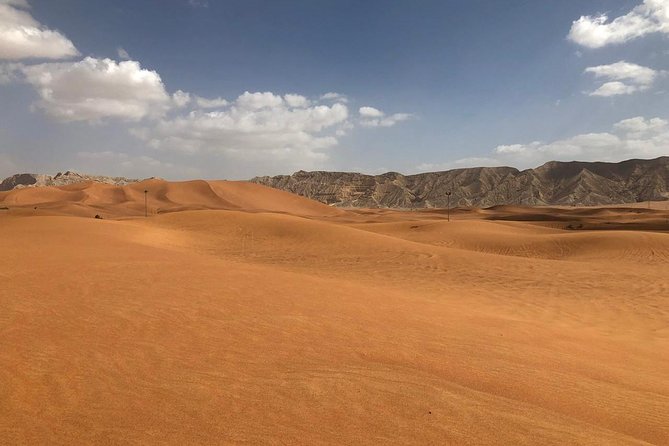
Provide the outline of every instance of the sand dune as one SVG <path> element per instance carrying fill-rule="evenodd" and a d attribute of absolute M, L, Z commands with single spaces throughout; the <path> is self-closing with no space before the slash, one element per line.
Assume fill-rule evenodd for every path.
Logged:
<path fill-rule="evenodd" d="M 152 215 L 186 210 L 205 209 L 242 209 L 246 211 L 259 211 L 284 212 L 304 216 L 333 216 L 343 214 L 340 210 L 285 192 L 246 182 L 222 181 L 207 181 L 199 180 L 176 183 L 153 179 L 122 186 L 88 182 L 56 187 L 23 188 L 0 193 L 0 205 L 9 208 L 17 213 L 26 213 L 42 215 L 64 215 L 93 216 L 97 214 L 110 218 L 143 216 L 145 211 L 144 191 L 147 191 L 148 212 Z"/>
<path fill-rule="evenodd" d="M 547 259 L 576 260 L 614 260 L 625 263 L 643 263 L 658 264 L 669 263 L 669 237 L 662 233 L 619 231 L 588 232 L 563 230 L 527 224 L 461 220 L 452 222 L 427 222 L 419 224 L 412 222 L 368 224 L 356 227 L 378 233 L 423 243 L 475 251 L 505 255 Z"/>
<path fill-rule="evenodd" d="M 457 210 L 449 223 L 441 211 L 340 210 L 281 192 L 242 182 L 199 181 L 176 183 L 153 181 L 121 187 L 88 184 L 21 190 L 0 194 L 0 264 L 0 434 L 6 444 L 438 444 L 468 445 L 669 444 L 669 234 L 661 231 L 667 212 L 632 213 L 627 209 L 529 209 Z M 647 230 L 567 230 L 569 223 L 604 229 L 631 223 Z M 143 215 L 144 189 L 150 190 L 152 218 L 129 218 Z"/>

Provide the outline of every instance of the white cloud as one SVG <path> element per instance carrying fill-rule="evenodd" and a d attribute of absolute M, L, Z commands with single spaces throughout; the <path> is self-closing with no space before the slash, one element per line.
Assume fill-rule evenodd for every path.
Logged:
<path fill-rule="evenodd" d="M 369 106 L 364 106 L 359 108 L 360 124 L 364 127 L 391 127 L 400 122 L 410 119 L 413 115 L 405 113 L 398 113 L 388 116 L 380 110 Z"/>
<path fill-rule="evenodd" d="M 382 119 L 376 120 L 363 121 L 362 124 L 363 126 L 372 127 L 391 127 L 400 122 L 405 121 L 411 118 L 412 116 L 411 114 L 403 113 L 396 113 Z"/>
<path fill-rule="evenodd" d="M 271 108 L 278 107 L 283 105 L 283 100 L 280 95 L 275 95 L 270 92 L 259 92 L 251 93 L 247 91 L 237 98 L 236 104 L 244 109 L 255 110 L 259 110 L 265 108 Z"/>
<path fill-rule="evenodd" d="M 586 68 L 585 72 L 594 74 L 597 78 L 604 78 L 614 80 L 628 80 L 636 84 L 649 84 L 654 81 L 658 73 L 654 69 L 623 61 L 622 61 L 608 65 L 604 65 Z"/>
<path fill-rule="evenodd" d="M 12 81 L 10 74 L 18 70 L 26 82 L 35 88 L 41 99 L 34 105 L 58 120 L 99 122 L 108 119 L 135 121 L 150 118 L 144 125 L 128 129 L 130 133 L 146 143 L 149 147 L 189 153 L 204 152 L 242 161 L 261 162 L 275 168 L 279 165 L 306 168 L 320 166 L 329 158 L 327 151 L 339 143 L 338 138 L 345 136 L 355 125 L 350 121 L 347 105 L 329 96 L 328 105 L 295 93 L 280 95 L 269 92 L 245 92 L 231 103 L 220 97 L 212 99 L 195 96 L 178 89 L 173 95 L 167 93 L 158 73 L 144 69 L 135 61 L 117 61 L 88 57 L 79 62 L 44 63 L 30 66 L 18 64 L 14 67 L 3 66 L 2 77 Z M 388 116 L 372 107 L 366 107 L 368 119 L 360 124 L 367 126 L 389 127 L 411 116 L 402 112 Z"/>
<path fill-rule="evenodd" d="M 27 0 L 0 0 L 0 5 L 8 5 L 20 8 L 26 8 L 26 9 L 30 8 L 30 6 Z"/>
<path fill-rule="evenodd" d="M 621 142 L 618 136 L 608 133 L 590 133 L 580 135 L 570 138 L 546 144 L 535 142 L 526 145 L 520 144 L 498 146 L 493 152 L 498 155 L 509 155 L 513 158 L 532 157 L 536 157 L 550 159 L 566 158 L 571 159 L 582 159 L 582 157 L 605 159 L 610 157 L 611 151 L 617 149 Z"/>
<path fill-rule="evenodd" d="M 649 159 L 667 155 L 669 144 L 669 121 L 661 118 L 632 117 L 614 124 L 611 132 L 581 134 L 568 138 L 547 143 L 538 141 L 522 144 L 498 145 L 492 152 L 490 156 L 466 158 L 446 163 L 424 163 L 415 167 L 419 171 L 437 171 L 464 167 L 501 166 L 505 165 L 521 168 L 535 167 L 549 161 L 594 161 L 617 162 L 634 158 L 642 158 Z"/>
<path fill-rule="evenodd" d="M 628 13 L 611 21 L 605 14 L 594 16 L 583 16 L 573 22 L 568 38 L 576 43 L 589 48 L 599 48 L 611 44 L 618 44 L 653 33 L 660 33 L 669 34 L 669 3 L 665 0 L 645 0 L 642 4 L 635 7 Z"/>
<path fill-rule="evenodd" d="M 324 151 L 338 144 L 335 132 L 347 126 L 348 108 L 343 104 L 303 106 L 305 101 L 283 98 L 270 92 L 258 93 L 245 92 L 225 109 L 210 112 L 192 111 L 186 115 L 161 120 L 155 125 L 133 130 L 133 134 L 154 148 L 183 151 L 193 153 L 205 151 L 224 154 L 235 158 L 247 160 L 293 160 L 305 165 L 314 165 L 329 158 Z"/>
<path fill-rule="evenodd" d="M 118 57 L 122 60 L 126 60 L 130 59 L 129 53 L 123 48 L 122 47 L 118 47 L 117 49 L 117 53 Z"/>
<path fill-rule="evenodd" d="M 585 73 L 593 74 L 597 79 L 603 79 L 607 81 L 594 91 L 588 94 L 592 96 L 603 96 L 605 97 L 626 94 L 630 94 L 649 89 L 658 76 L 663 73 L 646 67 L 624 61 L 620 61 L 613 64 L 590 67 L 586 68 Z"/>
<path fill-rule="evenodd" d="M 172 101 L 175 107 L 180 108 L 182 108 L 186 106 L 191 102 L 191 98 L 190 94 L 181 90 L 177 90 L 172 96 Z"/>
<path fill-rule="evenodd" d="M 195 101 L 198 107 L 205 109 L 210 109 L 224 107 L 228 105 L 228 101 L 220 97 L 212 99 L 205 98 L 196 96 Z"/>
<path fill-rule="evenodd" d="M 35 58 L 58 59 L 71 57 L 79 54 L 73 43 L 59 32 L 47 28 L 35 20 L 25 9 L 30 8 L 26 0 L 0 0 L 0 59 L 18 60 L 20 59 Z"/>
<path fill-rule="evenodd" d="M 569 138 L 548 143 L 534 142 L 527 144 L 502 145 L 495 148 L 493 152 L 499 163 L 525 167 L 535 166 L 550 160 L 610 161 L 615 162 L 632 158 L 651 158 L 666 155 L 669 144 L 669 124 L 667 120 L 659 118 L 648 119 L 641 117 L 627 119 L 614 124 L 612 132 L 580 134 Z"/>
<path fill-rule="evenodd" d="M 626 134 L 630 137 L 637 138 L 642 138 L 650 134 L 660 134 L 668 129 L 669 129 L 669 123 L 667 120 L 659 118 L 646 119 L 640 116 L 623 120 L 614 125 L 614 128 Z"/>
<path fill-rule="evenodd" d="M 348 103 L 348 99 L 346 96 L 339 93 L 333 92 L 329 92 L 320 96 L 320 99 L 326 101 L 339 102 L 344 103 Z"/>
<path fill-rule="evenodd" d="M 21 79 L 33 87 L 40 97 L 34 106 L 59 121 L 79 121 L 98 122 L 110 119 L 133 121 L 152 118 L 142 126 L 129 129 L 130 133 L 151 147 L 192 153 L 199 152 L 217 153 L 240 160 L 266 162 L 286 161 L 302 168 L 319 165 L 328 159 L 327 150 L 338 144 L 338 139 L 355 126 L 348 119 L 347 97 L 332 91 L 312 100 L 295 93 L 280 95 L 269 92 L 245 92 L 231 103 L 222 98 L 202 98 L 179 89 L 170 96 L 157 72 L 145 69 L 135 60 L 118 61 L 88 57 L 76 62 L 56 62 L 28 65 L 13 63 L 0 64 L 0 82 L 7 83 Z M 389 116 L 371 107 L 362 108 L 362 125 L 370 127 L 389 127 L 409 118 L 410 114 L 398 113 Z M 120 167 L 129 167 L 130 156 L 124 153 L 104 152 L 97 153 L 81 152 L 80 160 L 107 162 L 114 159 Z M 26 19 L 31 19 L 27 13 L 16 10 L 15 5 L 28 6 L 23 0 L 0 0 L 0 5 Z M 133 157 L 134 161 L 142 161 L 144 165 L 169 168 L 166 164 L 160 165 L 146 158 Z M 130 57 L 126 50 L 118 46 L 117 54 L 122 60 Z M 207 6 L 207 2 L 190 0 L 191 6 Z M 375 112 L 365 115 L 365 110 Z"/>
<path fill-rule="evenodd" d="M 170 97 L 166 92 L 160 76 L 154 71 L 143 69 L 137 61 L 116 62 L 109 59 L 97 59 L 88 57 L 79 62 L 57 63 L 48 63 L 22 67 L 27 81 L 38 91 L 40 99 L 37 106 L 51 116 L 64 121 L 97 121 L 108 118 L 136 121 L 148 116 L 161 116 L 171 105 Z"/>
<path fill-rule="evenodd" d="M 494 151 L 497 154 L 517 154 L 526 152 L 529 148 L 531 150 L 541 146 L 541 142 L 536 141 L 528 144 L 521 144 L 501 145 L 496 147 Z"/>
<path fill-rule="evenodd" d="M 366 106 L 364 106 L 359 108 L 359 114 L 364 118 L 376 118 L 384 116 L 384 113 L 377 109 L 372 107 Z"/>
<path fill-rule="evenodd" d="M 590 96 L 595 96 L 606 97 L 631 94 L 636 92 L 645 90 L 649 87 L 643 86 L 628 85 L 622 82 L 616 81 L 612 82 L 607 82 L 603 84 L 595 90 L 589 93 Z"/>
<path fill-rule="evenodd" d="M 306 97 L 296 94 L 284 94 L 284 99 L 289 106 L 292 107 L 302 108 L 310 106 L 310 101 Z"/>

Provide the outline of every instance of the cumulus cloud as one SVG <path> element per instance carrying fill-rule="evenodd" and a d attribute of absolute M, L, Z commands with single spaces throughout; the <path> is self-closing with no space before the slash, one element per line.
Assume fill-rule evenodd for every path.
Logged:
<path fill-rule="evenodd" d="M 286 160 L 301 168 L 319 165 L 328 159 L 328 150 L 338 144 L 338 140 L 357 124 L 369 127 L 390 127 L 409 118 L 409 114 L 399 113 L 388 115 L 372 107 L 360 108 L 360 120 L 349 121 L 348 98 L 341 93 L 329 92 L 314 99 L 295 93 L 280 95 L 270 92 L 245 92 L 231 102 L 220 97 L 210 98 L 195 96 L 181 90 L 168 94 L 159 73 L 144 68 L 131 58 L 125 49 L 118 47 L 116 51 L 121 61 L 88 57 L 81 60 L 28 64 L 13 62 L 0 63 L 0 83 L 23 81 L 34 88 L 40 98 L 33 106 L 51 117 L 64 122 L 81 121 L 96 123 L 112 120 L 144 122 L 130 129 L 130 133 L 153 148 L 193 153 L 198 152 L 219 153 L 231 158 L 248 161 L 259 160 L 268 163 Z M 23 10 L 29 6 L 25 0 L 0 0 L 0 59 L 18 59 L 26 57 L 56 58 L 78 55 L 73 44 L 56 31 L 47 30 Z M 146 166 L 167 169 L 174 167 L 146 157 L 135 157 L 119 152 L 80 152 L 80 161 L 114 162 L 121 167 L 130 167 L 131 163 L 141 163 Z M 31 37 L 36 49 L 6 39 L 17 30 Z M 205 0 L 188 0 L 191 6 L 208 6 Z"/>
<path fill-rule="evenodd" d="M 172 96 L 172 101 L 175 107 L 180 108 L 187 106 L 191 102 L 191 98 L 190 94 L 181 90 L 177 90 Z"/>
<path fill-rule="evenodd" d="M 639 116 L 623 120 L 615 124 L 610 132 L 580 134 L 575 136 L 551 142 L 536 141 L 520 144 L 500 145 L 493 149 L 490 156 L 478 158 L 466 158 L 446 163 L 426 163 L 415 166 L 418 171 L 441 170 L 463 167 L 496 166 L 508 165 L 523 168 L 535 167 L 549 161 L 600 161 L 617 162 L 634 158 L 654 158 L 667 155 L 667 147 L 669 147 L 669 121 L 661 118 L 646 118 Z"/>
<path fill-rule="evenodd" d="M 195 101 L 198 107 L 204 109 L 210 109 L 224 107 L 228 105 L 228 101 L 220 97 L 211 99 L 196 96 Z"/>
<path fill-rule="evenodd" d="M 611 82 L 607 82 L 603 84 L 598 88 L 596 90 L 589 93 L 590 96 L 594 96 L 607 97 L 621 95 L 626 95 L 645 90 L 649 87 L 643 86 L 629 85 L 622 82 L 616 81 Z"/>
<path fill-rule="evenodd" d="M 367 127 L 391 127 L 400 122 L 410 119 L 413 115 L 406 113 L 396 113 L 388 116 L 382 111 L 373 107 L 367 106 L 359 107 L 360 125 Z"/>
<path fill-rule="evenodd" d="M 224 109 L 213 111 L 194 110 L 185 115 L 162 119 L 154 125 L 136 129 L 132 133 L 154 148 L 191 152 L 213 152 L 247 160 L 257 159 L 300 160 L 306 165 L 322 162 L 328 158 L 326 150 L 337 144 L 337 131 L 347 126 L 348 110 L 344 104 L 336 103 L 331 105 L 309 104 L 298 95 L 282 96 L 269 92 L 245 93 Z"/>
<path fill-rule="evenodd" d="M 290 107 L 302 108 L 310 106 L 310 101 L 306 97 L 296 94 L 284 94 L 284 99 Z"/>
<path fill-rule="evenodd" d="M 377 109 L 372 107 L 366 106 L 364 106 L 359 109 L 359 113 L 361 117 L 366 118 L 376 118 L 384 116 L 384 113 Z"/>
<path fill-rule="evenodd" d="M 645 0 L 642 4 L 635 7 L 628 13 L 609 21 L 609 17 L 604 14 L 593 16 L 582 16 L 573 23 L 567 38 L 580 45 L 591 48 L 599 48 L 611 44 L 619 44 L 653 33 L 660 33 L 669 34 L 669 3 L 665 0 Z"/>
<path fill-rule="evenodd" d="M 536 142 L 525 144 L 503 145 L 496 147 L 493 152 L 496 159 L 516 165 L 527 167 L 551 160 L 612 161 L 619 161 L 632 158 L 651 158 L 666 155 L 669 144 L 669 124 L 666 119 L 656 118 L 649 119 L 642 117 L 635 117 L 615 123 L 611 132 L 582 134 L 569 138 L 548 143 Z"/>
<path fill-rule="evenodd" d="M 15 60 L 33 58 L 60 59 L 75 56 L 79 54 L 73 43 L 58 31 L 52 30 L 44 26 L 35 20 L 27 10 L 29 6 L 26 0 L 0 0 L 0 59 Z"/>
<path fill-rule="evenodd" d="M 348 103 L 348 99 L 346 96 L 339 93 L 333 92 L 329 92 L 320 96 L 320 100 L 327 101 L 346 103 Z"/>
<path fill-rule="evenodd" d="M 349 119 L 348 106 L 330 94 L 326 99 L 312 99 L 293 93 L 281 95 L 270 92 L 245 92 L 230 102 L 222 98 L 203 98 L 178 89 L 173 95 L 167 92 L 158 73 L 142 68 L 137 61 L 117 61 L 88 57 L 78 62 L 57 62 L 28 65 L 14 63 L 1 65 L 0 80 L 7 82 L 15 79 L 15 73 L 19 73 L 24 81 L 35 88 L 40 98 L 34 107 L 59 120 L 98 122 L 114 119 L 125 121 L 144 121 L 143 125 L 130 128 L 130 133 L 146 143 L 149 147 L 189 153 L 219 153 L 230 159 L 271 163 L 285 161 L 282 165 L 306 168 L 319 166 L 330 157 L 327 150 L 338 145 L 339 139 L 355 126 L 355 122 Z M 409 118 L 410 114 L 398 113 L 388 116 L 373 107 L 362 107 L 360 125 L 371 127 L 388 127 Z"/>
<path fill-rule="evenodd" d="M 570 138 L 549 143 L 534 142 L 527 144 L 504 145 L 496 147 L 493 152 L 497 155 L 508 156 L 513 158 L 520 159 L 527 157 L 531 158 L 536 157 L 550 159 L 582 159 L 585 157 L 593 159 L 608 159 L 613 151 L 620 148 L 621 141 L 618 136 L 608 133 L 589 133 L 575 136 Z"/>
<path fill-rule="evenodd" d="M 257 92 L 251 93 L 247 91 L 238 97 L 236 102 L 239 107 L 250 110 L 258 110 L 266 108 L 271 108 L 283 106 L 283 98 L 270 92 Z"/>
<path fill-rule="evenodd" d="M 644 135 L 656 133 L 661 133 L 669 128 L 669 123 L 667 120 L 659 118 L 646 119 L 643 117 L 635 117 L 620 121 L 614 125 L 616 129 L 623 132 L 632 137 L 643 137 Z"/>
<path fill-rule="evenodd" d="M 613 64 L 590 67 L 586 68 L 585 73 L 593 74 L 598 79 L 603 79 L 607 81 L 594 91 L 589 93 L 592 96 L 601 96 L 605 97 L 619 95 L 630 94 L 641 91 L 648 90 L 656 79 L 662 73 L 650 68 L 623 61 L 620 61 Z"/>
<path fill-rule="evenodd" d="M 22 71 L 26 79 L 38 92 L 41 100 L 35 105 L 51 116 L 63 121 L 97 121 L 109 118 L 136 121 L 148 116 L 160 116 L 171 107 L 171 98 L 166 92 L 160 76 L 154 71 L 142 69 L 139 62 L 133 61 L 116 62 L 112 60 L 88 57 L 78 62 L 37 64 L 23 67 Z M 176 95 L 175 101 L 183 101 L 183 95 Z"/>

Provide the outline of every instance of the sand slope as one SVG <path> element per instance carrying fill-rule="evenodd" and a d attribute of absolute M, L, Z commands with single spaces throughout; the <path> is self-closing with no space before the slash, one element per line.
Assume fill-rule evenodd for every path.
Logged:
<path fill-rule="evenodd" d="M 243 209 L 247 211 L 289 212 L 295 215 L 310 216 L 331 216 L 343 214 L 341 210 L 285 192 L 246 182 L 224 181 L 206 181 L 200 180 L 181 182 L 170 182 L 154 179 L 122 186 L 88 182 L 56 187 L 23 188 L 0 193 L 0 207 L 6 207 L 17 213 L 36 215 L 63 215 L 92 216 L 99 214 L 104 218 L 113 218 L 133 216 L 143 216 L 145 211 L 144 191 L 147 191 L 148 211 L 150 215 L 196 209 Z"/>
<path fill-rule="evenodd" d="M 201 182 L 149 183 L 158 214 L 149 219 L 96 220 L 89 217 L 92 209 L 125 218 L 143 210 L 143 185 L 116 187 L 85 185 L 15 191 L 0 196 L 8 211 L 0 211 L 0 438 L 4 444 L 442 444 L 462 445 L 669 444 L 669 233 L 640 231 L 569 231 L 546 210 L 540 222 L 490 221 L 490 211 L 456 213 L 455 219 L 447 223 L 439 212 L 343 211 L 247 183 Z M 593 226 L 602 218 L 623 219 L 626 211 L 582 210 Z"/>

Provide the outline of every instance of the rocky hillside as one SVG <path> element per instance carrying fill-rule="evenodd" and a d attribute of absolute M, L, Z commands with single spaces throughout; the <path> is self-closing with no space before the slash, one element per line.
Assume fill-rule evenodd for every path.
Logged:
<path fill-rule="evenodd" d="M 428 208 L 447 206 L 450 191 L 450 206 L 473 206 L 486 207 L 505 204 L 537 205 L 560 204 L 598 205 L 669 199 L 669 157 L 662 157 L 652 160 L 630 160 L 617 163 L 591 162 L 549 162 L 537 168 L 524 170 L 507 167 L 457 169 L 448 171 L 407 175 L 391 172 L 375 176 L 356 173 L 336 172 L 310 172 L 300 171 L 293 174 L 270 177 L 256 177 L 250 181 L 298 194 L 332 205 L 346 207 Z"/>
<path fill-rule="evenodd" d="M 140 181 L 139 180 L 120 177 L 97 176 L 75 173 L 77 172 L 68 171 L 63 173 L 58 173 L 54 176 L 39 174 L 31 174 L 29 173 L 17 174 L 7 178 L 0 183 L 0 191 L 6 191 L 23 187 L 54 186 L 61 186 L 86 181 L 90 181 L 109 184 L 122 185 Z"/>

